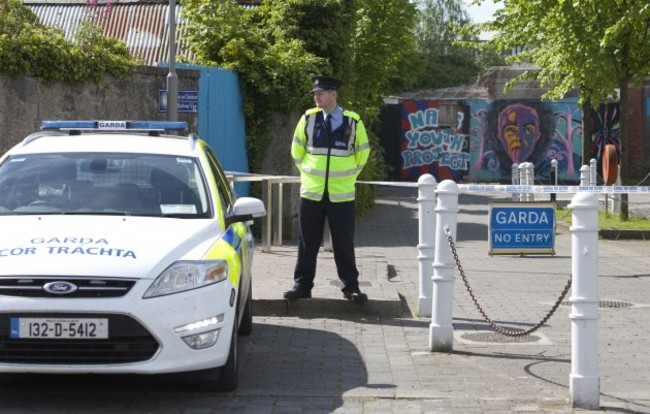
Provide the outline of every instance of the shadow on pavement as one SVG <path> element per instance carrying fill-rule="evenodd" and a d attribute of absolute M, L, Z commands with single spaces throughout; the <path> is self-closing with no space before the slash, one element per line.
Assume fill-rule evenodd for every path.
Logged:
<path fill-rule="evenodd" d="M 240 376 L 238 389 L 232 393 L 215 393 L 199 391 L 184 375 L 173 374 L 161 375 L 72 375 L 0 374 L 0 412 L 23 413 L 31 412 L 72 413 L 104 412 L 108 413 L 207 412 L 264 412 L 263 408 L 286 404 L 289 411 L 294 407 L 299 412 L 330 412 L 343 405 L 343 393 L 358 387 L 377 388 L 385 384 L 368 384 L 368 375 L 362 358 L 354 344 L 337 334 L 315 328 L 307 329 L 290 326 L 255 322 L 251 336 L 240 337 Z"/>

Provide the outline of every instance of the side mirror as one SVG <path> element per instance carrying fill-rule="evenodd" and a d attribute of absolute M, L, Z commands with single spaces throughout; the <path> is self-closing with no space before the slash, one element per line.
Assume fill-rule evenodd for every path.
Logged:
<path fill-rule="evenodd" d="M 233 223 L 249 221 L 255 218 L 262 217 L 266 215 L 265 207 L 262 201 L 256 198 L 250 197 L 241 197 L 236 200 L 230 213 L 225 218 L 227 226 Z"/>

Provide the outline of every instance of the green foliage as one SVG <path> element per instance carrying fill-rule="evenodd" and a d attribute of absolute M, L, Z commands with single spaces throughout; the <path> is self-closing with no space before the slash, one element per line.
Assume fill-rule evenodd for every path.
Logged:
<path fill-rule="evenodd" d="M 19 35 L 22 28 L 25 24 L 38 24 L 38 17 L 27 8 L 23 6 L 21 2 L 17 0 L 2 0 L 0 3 L 0 34 L 4 34 L 11 37 Z"/>
<path fill-rule="evenodd" d="M 303 103 L 306 95 L 294 92 L 308 90 L 309 78 L 304 74 L 315 73 L 323 60 L 305 51 L 302 43 L 298 39 L 289 38 L 284 35 L 285 29 L 280 25 L 267 24 L 279 18 L 267 4 L 252 10 L 241 8 L 229 0 L 190 0 L 184 3 L 184 14 L 189 22 L 187 36 L 198 63 L 232 70 L 238 73 L 244 96 L 244 106 L 248 137 L 249 164 L 254 172 L 258 169 L 266 150 L 268 124 L 273 113 L 279 111 L 287 111 Z M 289 27 L 291 20 L 286 18 Z"/>
<path fill-rule="evenodd" d="M 414 6 L 402 0 L 387 0 L 380 2 L 367 0 L 360 1 L 356 14 L 357 18 L 353 35 L 349 47 L 351 55 L 351 70 L 342 77 L 349 82 L 344 96 L 362 112 L 367 123 L 374 123 L 383 104 L 382 97 L 388 92 L 394 91 L 399 83 L 395 81 L 399 77 L 407 78 L 415 74 L 411 59 L 415 56 L 416 46 L 413 31 L 416 23 Z"/>
<path fill-rule="evenodd" d="M 480 73 L 486 72 L 489 68 L 497 66 L 503 66 L 506 64 L 504 56 L 500 53 L 493 47 L 488 46 L 480 50 L 480 54 L 477 60 L 477 63 L 480 69 Z"/>
<path fill-rule="evenodd" d="M 83 22 L 79 27 L 79 35 L 74 43 L 66 40 L 61 30 L 47 27 L 39 23 L 36 15 L 16 0 L 0 0 L 0 72 L 15 76 L 34 76 L 47 82 L 64 81 L 99 81 L 106 73 L 119 78 L 128 74 L 130 66 L 136 63 L 131 57 L 123 42 L 101 36 L 101 28 L 90 22 Z"/>
<path fill-rule="evenodd" d="M 418 78 L 417 83 L 418 87 L 424 89 L 434 89 L 460 85 L 468 83 L 479 74 L 482 70 L 480 63 L 472 54 L 461 50 L 455 50 L 448 53 L 428 54 L 421 57 L 423 61 L 420 66 L 424 69 Z"/>
<path fill-rule="evenodd" d="M 626 221 L 621 220 L 618 215 L 601 209 L 599 210 L 598 223 L 598 227 L 603 230 L 642 230 L 646 231 L 650 230 L 650 220 L 642 216 L 632 216 Z M 568 226 L 571 226 L 572 222 L 572 210 L 565 210 L 558 206 L 556 209 L 556 220 L 563 223 Z"/>
<path fill-rule="evenodd" d="M 249 9 L 239 7 L 230 0 L 186 0 L 184 4 L 184 16 L 189 23 L 187 37 L 199 64 L 211 65 L 233 70 L 238 73 L 244 96 L 248 142 L 249 162 L 252 171 L 258 171 L 269 141 L 268 128 L 271 114 L 279 112 L 290 113 L 303 110 L 314 104 L 308 93 L 313 75 L 322 74 L 337 76 L 344 81 L 341 97 L 342 106 L 360 113 L 368 131 L 377 120 L 380 109 L 383 105 L 382 94 L 398 86 L 413 71 L 409 61 L 414 55 L 415 44 L 412 32 L 415 23 L 413 8 L 407 0 L 388 0 L 380 2 L 369 0 L 265 0 L 260 7 Z M 371 157 L 360 179 L 379 179 L 385 176 L 385 167 L 377 137 L 369 133 L 372 150 Z M 372 204 L 373 195 L 370 186 L 359 185 L 358 211 L 362 212 Z"/>
<path fill-rule="evenodd" d="M 468 83 L 488 67 L 500 64 L 494 53 L 478 55 L 473 48 L 462 42 L 478 41 L 477 34 L 458 31 L 456 28 L 466 23 L 469 19 L 462 0 L 416 0 L 418 21 L 415 33 L 417 44 L 418 55 L 414 61 L 419 70 L 415 83 L 415 89 L 434 89 L 459 85 Z"/>

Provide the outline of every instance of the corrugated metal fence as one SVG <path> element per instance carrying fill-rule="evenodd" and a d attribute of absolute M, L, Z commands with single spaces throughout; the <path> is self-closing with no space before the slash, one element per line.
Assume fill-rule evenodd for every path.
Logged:
<path fill-rule="evenodd" d="M 67 39 L 72 40 L 79 23 L 85 19 L 103 26 L 103 35 L 124 41 L 133 56 L 147 66 L 157 66 L 160 62 L 169 62 L 169 41 L 168 4 L 131 3 L 133 4 L 103 4 L 99 5 L 67 4 L 29 5 L 30 9 L 38 16 L 41 22 L 47 26 L 61 28 L 64 32 Z M 190 61 L 193 57 L 183 36 L 186 27 L 180 12 L 180 6 L 176 6 L 176 25 L 177 55 L 187 57 Z"/>

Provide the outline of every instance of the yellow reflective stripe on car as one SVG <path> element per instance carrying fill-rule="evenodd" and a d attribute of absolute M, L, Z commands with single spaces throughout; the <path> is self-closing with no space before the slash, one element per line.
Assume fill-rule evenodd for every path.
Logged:
<path fill-rule="evenodd" d="M 228 264 L 228 278 L 233 285 L 238 288 L 240 280 L 242 263 L 241 262 L 242 244 L 245 243 L 245 227 L 241 222 L 230 226 L 208 251 L 207 251 L 203 259 L 219 259 L 226 260 Z"/>

